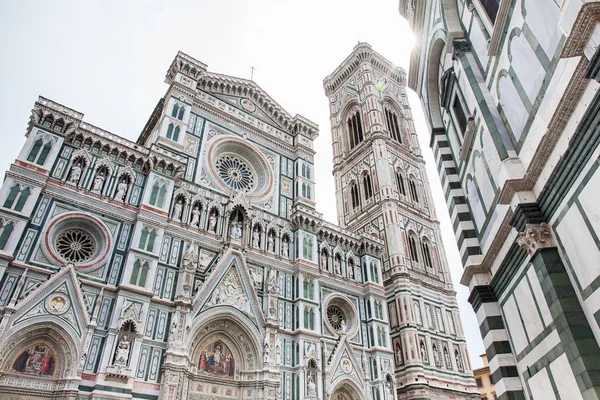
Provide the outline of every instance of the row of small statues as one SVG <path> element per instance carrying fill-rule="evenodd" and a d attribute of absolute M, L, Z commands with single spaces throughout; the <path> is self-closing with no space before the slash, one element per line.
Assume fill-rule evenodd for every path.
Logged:
<path fill-rule="evenodd" d="M 328 271 L 330 271 L 328 260 L 328 255 L 324 250 L 321 254 L 321 266 Z M 338 275 L 342 275 L 341 264 L 341 259 L 338 257 L 334 257 L 334 272 Z M 348 265 L 347 269 L 348 271 L 348 279 L 354 279 L 354 269 L 353 265 Z"/>
<path fill-rule="evenodd" d="M 102 194 L 105 182 L 108 175 L 104 168 L 100 167 L 96 171 L 93 181 L 91 193 Z M 83 170 L 83 164 L 81 160 L 77 160 L 72 167 L 67 182 L 74 185 L 78 186 Z M 114 199 L 118 201 L 124 202 L 129 188 L 128 177 L 126 176 L 122 176 L 119 181 L 115 194 Z"/>

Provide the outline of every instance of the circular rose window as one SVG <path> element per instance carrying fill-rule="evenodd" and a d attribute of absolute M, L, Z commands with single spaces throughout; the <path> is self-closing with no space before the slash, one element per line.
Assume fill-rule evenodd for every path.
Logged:
<path fill-rule="evenodd" d="M 258 202 L 269 197 L 274 186 L 274 181 L 271 164 L 258 148 L 246 140 L 233 136 L 218 136 L 210 141 L 205 162 L 205 167 L 209 172 L 206 177 L 219 189 L 228 193 L 232 190 L 251 196 Z"/>
<path fill-rule="evenodd" d="M 224 155 L 217 160 L 216 165 L 220 178 L 229 186 L 236 190 L 247 192 L 251 191 L 255 185 L 255 174 L 251 169 L 248 164 L 239 158 L 233 155 Z"/>
<path fill-rule="evenodd" d="M 346 318 L 341 308 L 333 305 L 327 308 L 327 317 L 329 322 L 334 329 L 338 332 L 343 331 L 342 327 L 346 328 L 346 321 L 345 323 Z"/>
<path fill-rule="evenodd" d="M 56 249 L 63 259 L 76 263 L 87 261 L 93 257 L 96 247 L 96 243 L 92 236 L 85 231 L 78 229 L 70 229 L 64 231 L 57 237 L 56 244 Z"/>
<path fill-rule="evenodd" d="M 356 309 L 352 302 L 345 296 L 338 294 L 331 294 L 324 299 L 324 308 L 326 312 L 325 324 L 329 331 L 334 335 L 340 335 L 345 334 L 351 339 L 357 334 L 359 326 Z"/>
<path fill-rule="evenodd" d="M 108 257 L 110 252 L 112 241 L 110 232 L 106 225 L 99 219 L 89 214 L 78 212 L 68 212 L 54 217 L 44 229 L 42 250 L 49 260 L 58 265 L 63 265 L 67 263 L 73 263 L 78 269 L 95 268 L 101 267 Z"/>

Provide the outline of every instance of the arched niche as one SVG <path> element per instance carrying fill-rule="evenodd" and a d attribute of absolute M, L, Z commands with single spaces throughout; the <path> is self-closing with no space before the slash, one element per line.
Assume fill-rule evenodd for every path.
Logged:
<path fill-rule="evenodd" d="M 440 62 L 446 43 L 442 38 L 439 37 L 433 41 L 429 55 L 429 63 L 427 67 L 427 73 L 426 77 L 427 81 L 425 82 L 427 93 L 427 98 L 429 105 L 428 109 L 430 118 L 430 124 L 432 129 L 440 128 L 444 128 L 441 108 L 439 100 L 440 90 L 439 85 L 441 76 L 440 75 Z"/>
<path fill-rule="evenodd" d="M 67 331 L 57 324 L 51 321 L 45 321 L 41 323 L 35 323 L 9 333 L 8 339 L 4 340 L 0 346 L 0 374 L 11 379 L 0 385 L 0 391 L 11 393 L 25 399 L 53 396 L 59 396 L 61 392 L 76 390 L 78 384 L 79 346 Z M 32 385 L 32 381 L 38 382 Z"/>
<path fill-rule="evenodd" d="M 332 391 L 331 400 L 365 400 L 366 398 L 362 392 L 359 386 L 352 380 L 348 379 L 344 379 L 337 384 Z"/>

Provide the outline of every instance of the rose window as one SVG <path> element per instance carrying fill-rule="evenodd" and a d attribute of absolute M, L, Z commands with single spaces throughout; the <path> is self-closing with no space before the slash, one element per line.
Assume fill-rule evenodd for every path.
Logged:
<path fill-rule="evenodd" d="M 87 261 L 95 255 L 96 245 L 95 241 L 91 235 L 84 231 L 79 229 L 69 229 L 60 233 L 56 240 L 56 249 L 60 256 L 67 261 L 79 263 Z"/>
<path fill-rule="evenodd" d="M 216 167 L 220 177 L 227 185 L 236 190 L 248 192 L 254 188 L 255 184 L 255 175 L 248 165 L 240 159 L 231 155 L 225 155 L 218 159 L 216 163 Z"/>
<path fill-rule="evenodd" d="M 342 324 L 345 323 L 346 318 L 342 309 L 337 306 L 332 306 L 327 307 L 327 317 L 330 324 L 336 331 L 340 332 L 342 329 Z"/>

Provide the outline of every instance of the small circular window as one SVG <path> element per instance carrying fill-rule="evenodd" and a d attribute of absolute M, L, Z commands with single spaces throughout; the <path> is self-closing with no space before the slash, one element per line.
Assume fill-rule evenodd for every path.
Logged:
<path fill-rule="evenodd" d="M 73 263 L 79 269 L 93 269 L 101 267 L 107 261 L 112 245 L 112 239 L 110 231 L 103 221 L 89 214 L 81 212 L 68 212 L 59 215 L 52 219 L 45 228 L 43 235 L 43 244 L 42 249 L 48 260 L 57 265 L 63 265 L 67 263 Z"/>
<path fill-rule="evenodd" d="M 327 308 L 327 317 L 329 322 L 334 329 L 338 332 L 343 331 L 342 327 L 346 327 L 346 318 L 341 308 L 337 306 L 333 305 Z"/>
<path fill-rule="evenodd" d="M 248 192 L 254 188 L 255 184 L 255 175 L 248 165 L 248 164 L 239 158 L 231 155 L 225 155 L 216 160 L 216 165 L 220 178 L 229 186 L 236 190 Z"/>
<path fill-rule="evenodd" d="M 78 263 L 88 261 L 95 255 L 96 243 L 92 236 L 85 231 L 78 229 L 68 229 L 59 234 L 56 240 L 56 249 L 60 256 L 67 261 Z"/>

